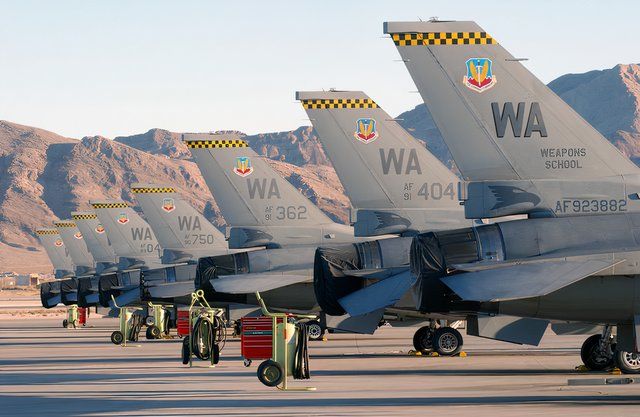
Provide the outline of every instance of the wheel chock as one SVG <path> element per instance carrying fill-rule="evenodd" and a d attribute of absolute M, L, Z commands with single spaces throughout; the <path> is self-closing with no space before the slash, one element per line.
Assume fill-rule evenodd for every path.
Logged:
<path fill-rule="evenodd" d="M 466 352 L 465 351 L 461 351 L 458 355 L 458 356 L 463 358 L 468 356 Z"/>
<path fill-rule="evenodd" d="M 574 370 L 578 372 L 588 372 L 591 370 L 588 368 L 583 364 L 582 364 L 575 367 Z"/>
<path fill-rule="evenodd" d="M 326 336 L 323 336 L 321 340 L 323 341 L 321 342 L 327 342 L 328 340 Z"/>
<path fill-rule="evenodd" d="M 421 356 L 423 355 L 422 352 L 413 350 L 409 350 L 408 353 L 409 356 Z"/>
<path fill-rule="evenodd" d="M 430 357 L 439 357 L 440 355 L 436 352 L 431 352 L 427 355 Z"/>
<path fill-rule="evenodd" d="M 612 375 L 622 375 L 622 371 L 617 367 L 615 367 L 609 371 L 609 374 Z"/>

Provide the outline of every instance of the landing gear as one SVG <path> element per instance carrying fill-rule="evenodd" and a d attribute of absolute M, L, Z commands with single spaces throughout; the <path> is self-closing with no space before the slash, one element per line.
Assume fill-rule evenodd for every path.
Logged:
<path fill-rule="evenodd" d="M 418 329 L 415 333 L 413 337 L 413 343 L 414 349 L 418 352 L 427 353 L 433 351 L 433 339 L 435 328 L 435 326 L 424 326 Z"/>
<path fill-rule="evenodd" d="M 593 335 L 586 339 L 581 348 L 581 358 L 585 366 L 590 370 L 598 371 L 608 369 L 614 366 L 614 350 L 615 346 L 611 332 L 610 326 L 606 326 L 602 335 Z"/>
<path fill-rule="evenodd" d="M 318 320 L 313 320 L 306 323 L 307 326 L 309 339 L 314 341 L 321 340 L 325 333 L 325 329 Z"/>
<path fill-rule="evenodd" d="M 617 365 L 623 373 L 628 374 L 636 374 L 640 373 L 640 352 L 634 352 L 616 351 L 615 356 L 615 361 Z"/>
<path fill-rule="evenodd" d="M 435 330 L 432 341 L 433 346 L 433 350 L 441 356 L 452 356 L 459 353 L 463 344 L 463 338 L 459 331 L 451 327 L 442 327 Z"/>

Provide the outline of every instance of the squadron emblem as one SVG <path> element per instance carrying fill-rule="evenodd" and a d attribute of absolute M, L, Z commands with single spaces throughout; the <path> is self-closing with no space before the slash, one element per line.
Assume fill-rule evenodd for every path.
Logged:
<path fill-rule="evenodd" d="M 358 140 L 364 143 L 370 143 L 379 137 L 376 127 L 376 121 L 371 118 L 361 118 L 356 121 L 356 130 L 353 136 Z"/>
<path fill-rule="evenodd" d="M 462 82 L 470 89 L 477 92 L 482 92 L 488 90 L 496 84 L 496 78 L 492 71 L 492 61 L 487 58 L 472 58 L 466 61 L 466 74 Z"/>
<path fill-rule="evenodd" d="M 126 214 L 127 213 L 121 213 L 118 218 L 118 223 L 123 224 L 123 225 L 129 222 L 129 220 Z"/>
<path fill-rule="evenodd" d="M 249 157 L 236 157 L 236 165 L 233 170 L 236 174 L 242 177 L 245 177 L 249 175 L 253 172 L 253 168 Z"/>
<path fill-rule="evenodd" d="M 78 232 L 74 234 L 74 237 L 77 239 L 82 239 L 83 237 L 82 233 L 80 232 Z"/>
<path fill-rule="evenodd" d="M 167 198 L 163 199 L 162 209 L 166 212 L 169 213 L 173 211 L 174 211 L 175 207 L 174 199 L 172 198 Z"/>
<path fill-rule="evenodd" d="M 60 247 L 63 246 L 63 243 L 61 239 L 57 239 L 54 243 L 54 244 L 56 247 Z"/>
<path fill-rule="evenodd" d="M 95 231 L 99 234 L 101 234 L 105 232 L 105 228 L 101 225 L 103 224 L 98 224 L 96 228 L 95 227 Z"/>

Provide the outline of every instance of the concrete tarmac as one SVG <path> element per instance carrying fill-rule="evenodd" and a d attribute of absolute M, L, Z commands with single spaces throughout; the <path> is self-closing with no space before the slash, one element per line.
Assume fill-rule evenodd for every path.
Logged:
<path fill-rule="evenodd" d="M 605 373 L 580 373 L 573 370 L 580 363 L 579 347 L 586 336 L 558 336 L 548 333 L 539 347 L 525 347 L 465 336 L 466 357 L 442 358 L 408 356 L 414 328 L 382 328 L 373 336 L 341 334 L 329 335 L 329 341 L 310 343 L 312 380 L 290 382 L 291 387 L 316 386 L 316 392 L 283 392 L 261 385 L 256 376 L 257 362 L 248 368 L 243 366 L 238 338 L 227 341 L 219 366 L 210 370 L 204 362 L 195 362 L 193 368 L 182 365 L 180 359 L 181 339 L 148 341 L 141 334 L 140 347 L 121 348 L 110 343 L 109 334 L 118 327 L 115 319 L 91 317 L 90 327 L 73 330 L 61 328 L 61 318 L 0 320 L 0 416 L 185 416 L 225 415 L 230 416 L 483 416 L 635 416 L 640 414 L 640 382 L 623 385 L 569 385 L 567 380 L 601 380 L 613 377 Z"/>

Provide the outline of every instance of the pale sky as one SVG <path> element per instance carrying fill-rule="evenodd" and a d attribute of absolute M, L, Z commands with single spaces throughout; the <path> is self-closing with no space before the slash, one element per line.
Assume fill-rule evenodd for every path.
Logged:
<path fill-rule="evenodd" d="M 98 134 L 109 137 L 141 133 L 155 127 L 181 132 L 232 129 L 252 133 L 289 130 L 309 123 L 301 107 L 294 99 L 295 90 L 339 88 L 363 90 L 393 115 L 412 108 L 421 100 L 390 39 L 383 37 L 382 23 L 387 20 L 447 19 L 475 21 L 517 57 L 530 58 L 526 65 L 546 83 L 560 75 L 613 67 L 618 63 L 640 63 L 637 26 L 640 13 L 640 1 L 435 1 L 431 0 L 377 1 L 322 0 L 314 1 L 172 1 L 0 0 L 0 119 L 40 127 L 72 138 Z"/>

